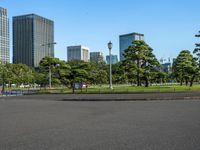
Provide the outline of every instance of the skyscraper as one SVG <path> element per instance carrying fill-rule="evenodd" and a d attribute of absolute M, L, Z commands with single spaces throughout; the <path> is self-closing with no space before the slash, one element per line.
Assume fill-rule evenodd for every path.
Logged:
<path fill-rule="evenodd" d="M 3 8 L 0 7 L 0 62 L 3 63 L 10 62 L 9 47 L 9 21 L 7 15 L 7 10 Z"/>
<path fill-rule="evenodd" d="M 120 55 L 120 60 L 123 60 L 124 58 L 123 54 L 125 49 L 126 49 L 130 46 L 131 46 L 133 41 L 138 40 L 144 40 L 144 34 L 136 33 L 131 33 L 129 34 L 120 35 L 119 37 Z"/>
<path fill-rule="evenodd" d="M 54 57 L 54 22 L 50 20 L 40 16 L 33 14 L 29 14 L 27 15 L 17 16 L 13 17 L 13 63 L 22 63 L 32 67 L 38 67 L 41 60 L 43 57 L 48 56 Z"/>
<path fill-rule="evenodd" d="M 115 64 L 118 63 L 118 56 L 116 55 L 111 55 L 111 64 Z M 107 64 L 110 64 L 110 56 L 108 55 L 107 54 L 106 59 Z"/>
<path fill-rule="evenodd" d="M 89 60 L 89 48 L 85 47 L 81 45 L 77 46 L 71 46 L 67 47 L 67 55 L 68 61 L 75 60 L 82 60 L 86 62 L 90 61 Z"/>
<path fill-rule="evenodd" d="M 90 52 L 90 61 L 99 62 L 103 62 L 104 60 L 103 53 L 101 52 Z"/>

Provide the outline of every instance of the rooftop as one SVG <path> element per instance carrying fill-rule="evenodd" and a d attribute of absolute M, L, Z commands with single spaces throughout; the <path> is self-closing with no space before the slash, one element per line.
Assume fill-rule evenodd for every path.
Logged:
<path fill-rule="evenodd" d="M 120 35 L 120 37 L 126 36 L 135 35 L 144 36 L 144 34 L 134 32 L 132 33 L 131 33 Z"/>
<path fill-rule="evenodd" d="M 28 14 L 16 16 L 12 17 L 15 18 L 28 17 L 37 17 L 45 19 L 53 22 L 52 20 L 46 18 L 33 13 L 32 14 Z"/>

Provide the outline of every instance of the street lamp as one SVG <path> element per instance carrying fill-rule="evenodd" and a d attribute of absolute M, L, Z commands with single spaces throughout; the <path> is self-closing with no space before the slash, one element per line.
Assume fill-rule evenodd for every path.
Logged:
<path fill-rule="evenodd" d="M 111 50 L 113 46 L 112 42 L 110 41 L 108 44 L 109 53 L 110 63 L 110 84 L 109 88 L 112 90 L 113 89 L 112 82 L 112 70 L 111 57 Z"/>
<path fill-rule="evenodd" d="M 50 90 L 52 86 L 52 69 L 50 63 L 49 65 L 49 86 Z M 57 64 L 53 67 L 55 68 L 59 68 L 60 66 L 60 64 Z"/>
<path fill-rule="evenodd" d="M 41 46 L 48 46 L 48 56 L 52 56 L 50 54 L 50 49 L 54 44 L 55 46 L 56 42 L 51 42 L 53 43 L 49 43 L 41 44 Z M 49 63 L 49 86 L 50 90 L 52 86 L 52 75 L 51 66 Z"/>
<path fill-rule="evenodd" d="M 2 70 L 2 91 L 1 92 L 3 96 L 5 89 L 4 81 L 5 83 L 4 79 L 5 81 L 5 77 L 4 70 L 5 72 L 4 68 L 5 70 L 4 65 L 3 63 Z"/>

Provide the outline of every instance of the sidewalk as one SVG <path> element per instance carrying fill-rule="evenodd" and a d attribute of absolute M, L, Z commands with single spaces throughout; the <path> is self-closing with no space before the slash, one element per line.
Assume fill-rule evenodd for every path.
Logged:
<path fill-rule="evenodd" d="M 148 93 L 128 94 L 44 94 L 28 95 L 12 97 L 0 97 L 0 99 L 15 100 L 47 100 L 56 101 L 134 101 L 141 100 L 145 101 L 156 100 L 200 100 L 200 92 L 180 92 L 178 93 Z"/>
<path fill-rule="evenodd" d="M 146 101 L 153 100 L 186 100 L 195 99 L 200 100 L 200 92 L 186 92 L 184 93 L 148 93 L 130 94 L 73 94 L 69 94 L 65 96 L 64 101 L 133 101 L 142 100 Z"/>

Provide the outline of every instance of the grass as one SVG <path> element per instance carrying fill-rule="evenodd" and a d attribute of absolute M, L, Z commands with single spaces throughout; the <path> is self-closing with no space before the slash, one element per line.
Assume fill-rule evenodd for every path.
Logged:
<path fill-rule="evenodd" d="M 112 90 L 109 89 L 108 85 L 103 85 L 101 86 L 90 86 L 88 89 L 76 90 L 75 93 L 147 93 L 164 92 L 186 92 L 191 91 L 195 92 L 196 91 L 200 91 L 200 85 L 195 85 L 192 87 L 176 85 L 164 85 L 158 86 L 142 87 L 138 87 L 127 85 L 114 85 Z M 62 88 L 62 89 L 57 88 L 55 89 L 43 89 L 39 92 L 42 93 L 72 93 L 72 90 L 70 89 L 66 89 Z"/>

